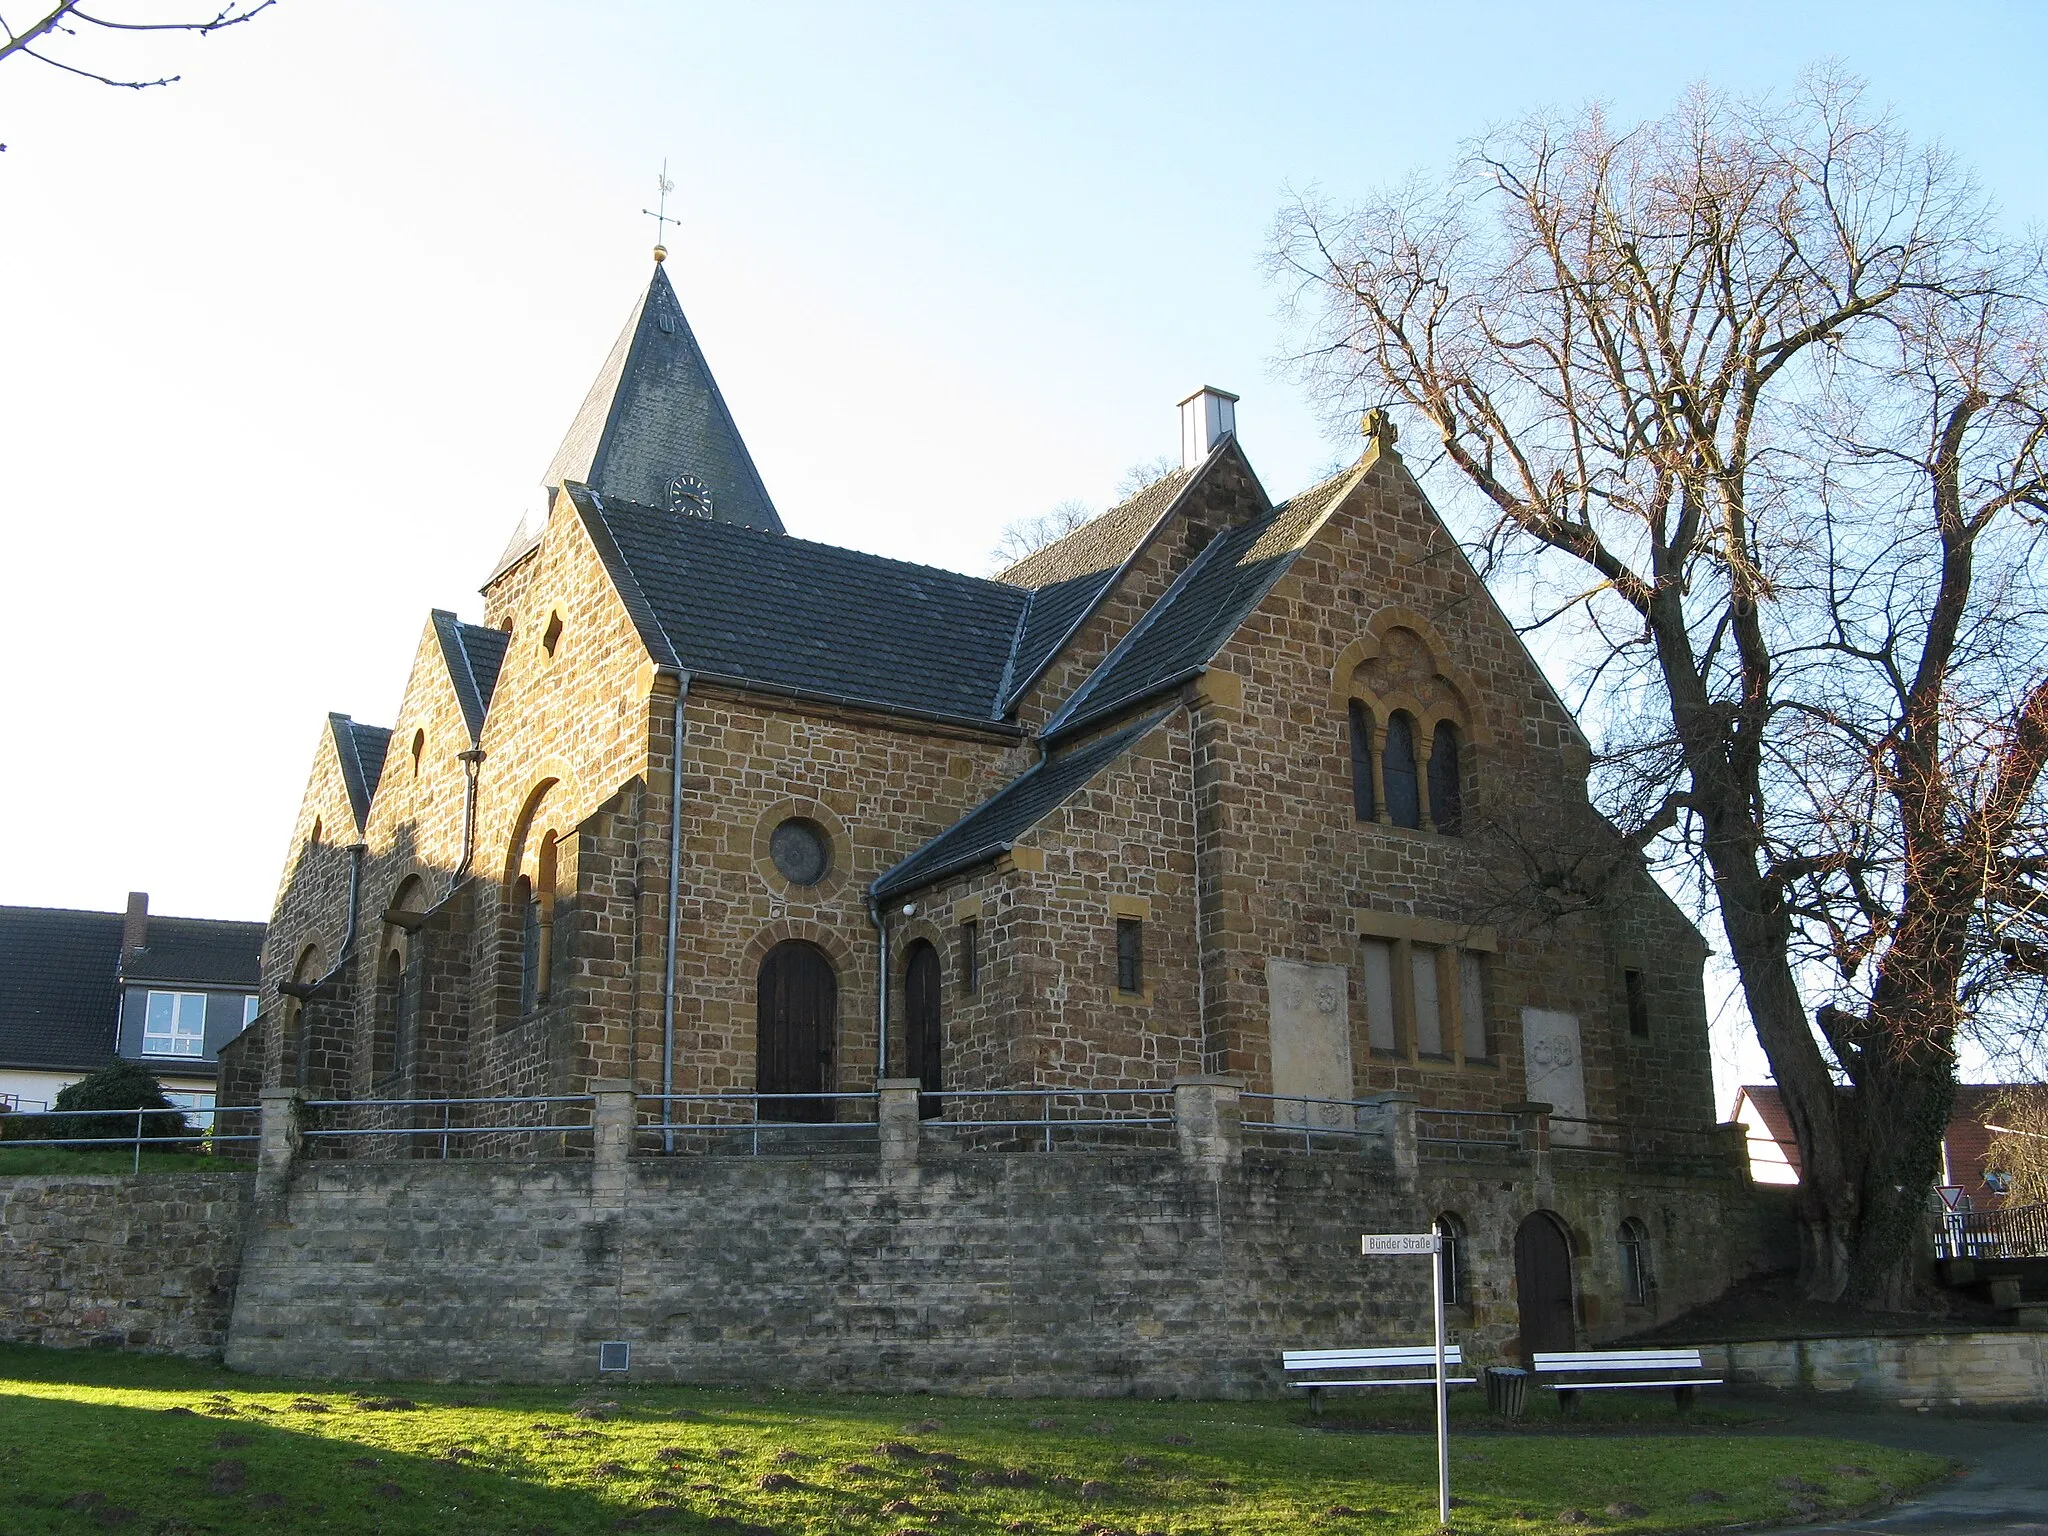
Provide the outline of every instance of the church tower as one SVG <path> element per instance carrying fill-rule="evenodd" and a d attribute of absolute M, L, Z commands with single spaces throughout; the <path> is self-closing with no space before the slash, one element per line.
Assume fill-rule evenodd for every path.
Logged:
<path fill-rule="evenodd" d="M 546 472 L 543 483 L 550 498 L 568 481 L 585 484 L 600 495 L 781 534 L 783 525 L 666 276 L 659 248 L 656 267 Z"/>

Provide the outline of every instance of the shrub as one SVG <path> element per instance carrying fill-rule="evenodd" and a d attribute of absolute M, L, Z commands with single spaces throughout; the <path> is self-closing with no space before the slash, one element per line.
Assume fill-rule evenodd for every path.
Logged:
<path fill-rule="evenodd" d="M 172 1107 L 157 1080 L 141 1066 L 125 1059 L 119 1059 L 60 1091 L 52 1108 L 57 1111 L 162 1110 L 140 1118 L 143 1137 L 178 1137 L 192 1134 L 184 1115 Z M 74 1114 L 37 1122 L 48 1129 L 28 1133 L 38 1139 L 127 1139 L 136 1135 L 137 1121 L 133 1116 Z M 175 1145 L 161 1150 L 178 1150 Z"/>

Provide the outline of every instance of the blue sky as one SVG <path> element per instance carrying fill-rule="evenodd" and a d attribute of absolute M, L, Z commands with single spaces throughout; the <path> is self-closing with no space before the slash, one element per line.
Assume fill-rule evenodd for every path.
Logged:
<path fill-rule="evenodd" d="M 2048 8 L 2037 5 L 1068 5 L 284 4 L 250 25 L 203 41 L 142 39 L 136 67 L 185 75 L 169 90 L 117 93 L 15 61 L 0 69 L 0 292 L 8 296 L 0 397 L 9 661 L 0 670 L 0 795 L 13 809 L 0 902 L 113 908 L 138 887 L 164 912 L 263 917 L 323 712 L 389 719 L 429 607 L 477 613 L 476 586 L 521 513 L 538 507 L 538 478 L 648 271 L 654 172 L 665 156 L 677 185 L 671 274 L 792 533 L 979 572 L 1002 524 L 1073 497 L 1101 507 L 1129 464 L 1175 450 L 1174 401 L 1203 382 L 1239 391 L 1241 436 L 1275 495 L 1297 489 L 1353 443 L 1328 437 L 1274 363 L 1284 344 L 1260 250 L 1287 185 L 1344 195 L 1449 160 L 1465 137 L 1530 108 L 1603 99 L 1623 119 L 1662 113 L 1688 83 L 1782 90 L 1811 62 L 1839 58 L 1916 133 L 1947 142 L 2023 225 L 2048 219 L 2039 148 L 2048 141 Z M 183 13 L 175 0 L 132 0 L 124 15 Z"/>

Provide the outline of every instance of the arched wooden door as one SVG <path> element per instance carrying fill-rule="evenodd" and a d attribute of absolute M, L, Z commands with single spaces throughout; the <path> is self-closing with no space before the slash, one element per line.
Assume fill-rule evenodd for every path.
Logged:
<path fill-rule="evenodd" d="M 1538 1211 L 1522 1220 L 1515 1237 L 1515 1263 L 1522 1350 L 1525 1360 L 1537 1352 L 1569 1352 L 1577 1346 L 1570 1247 L 1560 1222 L 1548 1213 Z"/>
<path fill-rule="evenodd" d="M 795 1121 L 830 1121 L 833 1117 L 831 1100 L 772 1097 L 779 1094 L 814 1094 L 828 1091 L 836 1021 L 836 977 L 829 958 L 813 944 L 791 940 L 777 945 L 764 957 L 758 975 L 756 1092 L 763 1095 L 758 1115 L 764 1120 Z"/>
<path fill-rule="evenodd" d="M 919 940 L 910 949 L 906 973 L 907 1072 L 920 1079 L 924 1090 L 918 1102 L 922 1119 L 942 1114 L 942 1102 L 937 1093 L 942 1084 L 941 969 L 937 951 L 929 941 Z"/>

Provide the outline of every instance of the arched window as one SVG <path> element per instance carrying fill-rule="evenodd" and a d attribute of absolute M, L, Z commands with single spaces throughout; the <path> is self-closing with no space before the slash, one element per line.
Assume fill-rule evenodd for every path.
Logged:
<path fill-rule="evenodd" d="M 426 743 L 423 728 L 415 731 L 411 743 L 410 752 L 413 778 L 418 778 Z"/>
<path fill-rule="evenodd" d="M 1470 1305 L 1467 1231 L 1462 1219 L 1453 1213 L 1445 1212 L 1436 1217 L 1433 1228 L 1443 1245 L 1444 1301 L 1447 1306 Z"/>
<path fill-rule="evenodd" d="M 1414 746 L 1414 727 L 1412 718 L 1404 712 L 1396 712 L 1389 716 L 1382 758 L 1382 777 L 1389 818 L 1394 825 L 1419 829 L 1421 822 L 1420 795 Z"/>
<path fill-rule="evenodd" d="M 540 904 L 531 877 L 521 876 L 515 886 L 514 901 L 520 936 L 520 980 L 519 1013 L 523 1017 L 534 1012 L 542 1000 L 543 938 Z"/>
<path fill-rule="evenodd" d="M 1643 1222 L 1631 1216 L 1621 1223 L 1618 1242 L 1625 1299 L 1630 1305 L 1649 1306 L 1654 1294 L 1655 1287 L 1650 1260 L 1648 1231 Z"/>
<path fill-rule="evenodd" d="M 1457 836 L 1462 830 L 1462 763 L 1457 729 L 1449 720 L 1440 720 L 1434 728 L 1429 766 L 1429 795 L 1432 821 L 1439 832 Z"/>
<path fill-rule="evenodd" d="M 1376 819 L 1377 810 L 1372 771 L 1372 717 L 1363 702 L 1354 698 L 1349 702 L 1349 743 L 1355 820 L 1368 823 Z"/>

